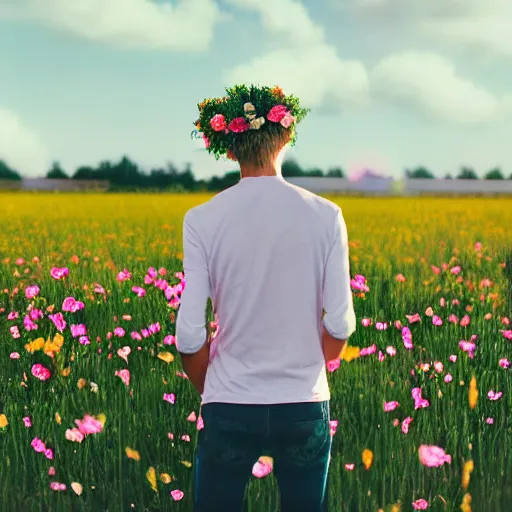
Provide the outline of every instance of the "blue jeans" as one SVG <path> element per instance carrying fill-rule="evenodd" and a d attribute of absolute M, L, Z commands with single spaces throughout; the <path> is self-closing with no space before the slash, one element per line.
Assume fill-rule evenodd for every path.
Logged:
<path fill-rule="evenodd" d="M 243 510 L 244 493 L 254 465 L 262 454 L 274 457 L 274 471 L 280 490 L 282 512 L 319 512 L 327 510 L 327 479 L 331 446 L 329 402 L 317 402 L 265 405 L 250 405 L 219 403 L 204 404 L 201 411 L 205 427 L 199 432 L 196 460 L 194 503 L 194 512 L 238 512 Z"/>

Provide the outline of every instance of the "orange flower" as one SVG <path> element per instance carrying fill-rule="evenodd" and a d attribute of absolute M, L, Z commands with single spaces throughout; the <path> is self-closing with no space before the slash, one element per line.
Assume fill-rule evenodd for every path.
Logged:
<path fill-rule="evenodd" d="M 475 409 L 476 405 L 477 405 L 478 395 L 478 391 L 477 387 L 476 378 L 473 376 L 470 382 L 468 396 L 469 394 L 469 404 L 471 409 Z"/>
<path fill-rule="evenodd" d="M 364 449 L 362 453 L 362 461 L 364 466 L 366 470 L 369 470 L 372 464 L 374 456 L 372 451 L 368 449 Z"/>
<path fill-rule="evenodd" d="M 462 474 L 462 488 L 467 489 L 469 485 L 470 480 L 470 476 L 472 472 L 474 469 L 474 464 L 472 460 L 470 460 L 464 463 Z"/>
<path fill-rule="evenodd" d="M 285 95 L 281 87 L 277 86 L 275 86 L 271 91 L 273 95 L 277 96 L 279 98 L 284 98 L 285 96 Z"/>

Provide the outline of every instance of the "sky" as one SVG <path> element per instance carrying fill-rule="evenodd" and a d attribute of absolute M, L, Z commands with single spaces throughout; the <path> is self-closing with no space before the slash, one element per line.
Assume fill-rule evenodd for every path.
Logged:
<path fill-rule="evenodd" d="M 25 176 L 43 176 L 55 160 L 71 174 L 80 165 L 95 165 L 105 159 L 117 161 L 125 154 L 146 170 L 171 162 L 180 167 L 189 161 L 197 178 L 206 178 L 233 170 L 233 162 L 213 159 L 190 134 L 198 117 L 197 104 L 206 97 L 223 97 L 225 87 L 241 82 L 282 87 L 287 94 L 296 94 L 311 113 L 298 127 L 297 145 L 287 153 L 303 167 L 341 167 L 349 173 L 365 168 L 400 178 L 406 169 L 424 164 L 438 176 L 455 175 L 463 164 L 473 167 L 479 175 L 499 165 L 507 176 L 512 173 L 512 1 L 503 0 L 80 0 L 0 0 L 0 157 Z"/>

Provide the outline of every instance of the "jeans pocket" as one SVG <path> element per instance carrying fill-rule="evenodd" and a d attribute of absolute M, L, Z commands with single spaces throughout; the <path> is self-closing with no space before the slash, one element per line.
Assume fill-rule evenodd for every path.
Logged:
<path fill-rule="evenodd" d="M 244 461 L 247 456 L 248 448 L 248 426 L 244 423 L 212 415 L 209 419 L 208 424 L 205 419 L 201 451 L 205 459 L 219 463 L 240 463 Z"/>
<path fill-rule="evenodd" d="M 293 423 L 290 426 L 285 439 L 283 441 L 282 449 L 289 463 L 298 466 L 305 466 L 319 459 L 323 460 L 329 458 L 330 448 L 330 432 L 328 419 L 319 419 L 317 420 L 305 421 Z"/>

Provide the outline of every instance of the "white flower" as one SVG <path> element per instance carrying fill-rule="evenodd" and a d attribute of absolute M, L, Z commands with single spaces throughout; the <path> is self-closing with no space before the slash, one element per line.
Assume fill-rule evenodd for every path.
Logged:
<path fill-rule="evenodd" d="M 260 117 L 256 119 L 253 119 L 250 123 L 250 129 L 256 129 L 254 130 L 260 129 L 260 127 L 265 123 L 265 119 L 264 117 Z"/>
<path fill-rule="evenodd" d="M 244 104 L 244 111 L 247 118 L 252 121 L 253 120 L 256 118 L 256 114 L 254 105 L 252 103 L 248 102 Z"/>

